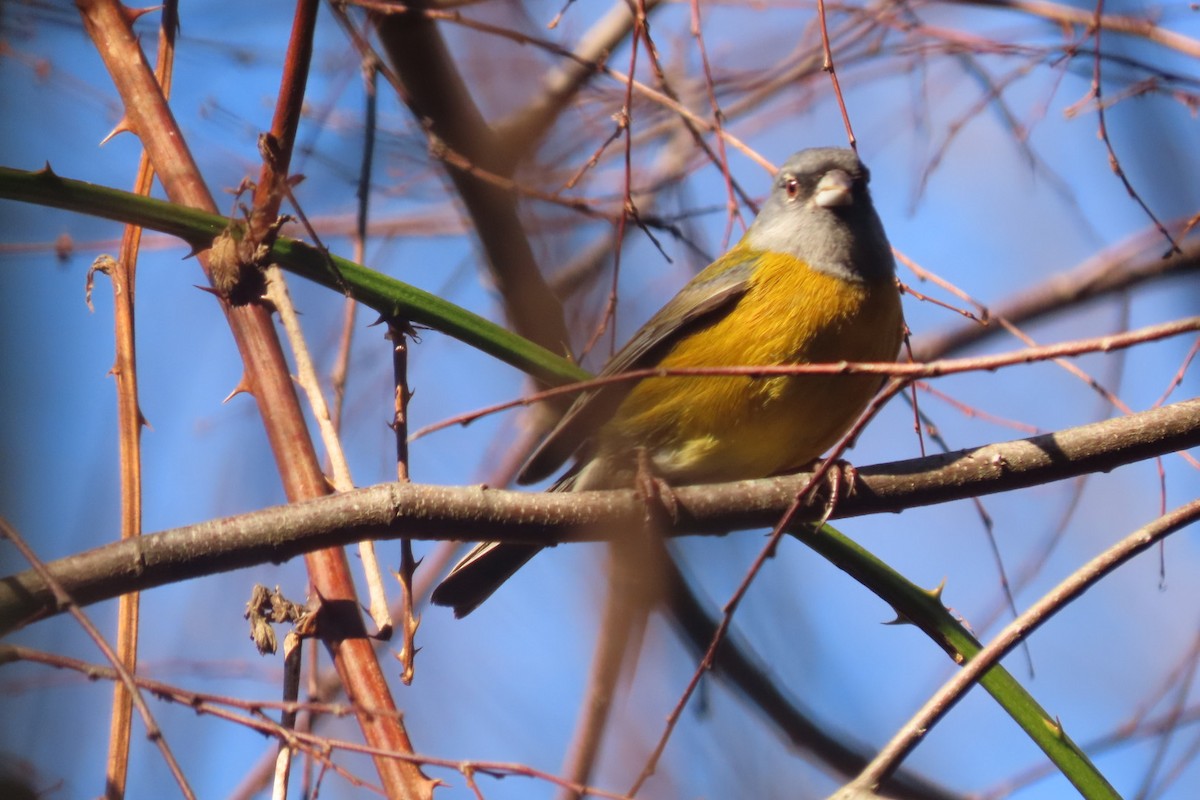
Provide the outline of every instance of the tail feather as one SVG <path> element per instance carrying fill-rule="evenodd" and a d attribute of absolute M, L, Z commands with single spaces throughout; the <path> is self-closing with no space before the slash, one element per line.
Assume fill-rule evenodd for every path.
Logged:
<path fill-rule="evenodd" d="M 431 601 L 437 605 L 452 607 L 456 618 L 462 618 L 479 606 L 519 569 L 544 547 L 537 545 L 513 543 L 485 542 L 476 546 L 459 562 L 433 591 Z M 577 466 L 570 470 L 547 490 L 554 492 L 570 491 L 577 487 L 579 470 Z"/>
<path fill-rule="evenodd" d="M 431 599 L 434 604 L 452 607 L 456 617 L 461 618 L 467 615 L 494 593 L 497 588 L 543 548 L 537 545 L 509 543 L 487 542 L 477 546 L 453 568 L 447 576 L 434 590 Z"/>

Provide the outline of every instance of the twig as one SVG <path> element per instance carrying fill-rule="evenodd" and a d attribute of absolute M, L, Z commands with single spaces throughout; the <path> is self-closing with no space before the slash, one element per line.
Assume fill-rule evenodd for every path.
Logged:
<path fill-rule="evenodd" d="M 0 517 L 0 536 L 10 541 L 46 585 L 51 593 L 58 608 L 70 614 L 98 647 L 105 658 L 113 667 L 116 677 L 125 687 L 146 728 L 146 735 L 159 748 L 168 768 L 184 797 L 194 800 L 195 796 L 162 731 L 151 712 L 136 684 L 132 674 L 74 599 L 14 528 L 4 518 Z M 135 538 L 128 541 L 135 544 L 139 541 Z"/>
<path fill-rule="evenodd" d="M 1106 109 L 1103 100 L 1103 88 L 1101 75 L 1102 57 L 1102 48 L 1101 43 L 1104 0 L 1096 0 L 1092 25 L 1095 44 L 1093 63 L 1093 75 L 1091 91 L 1096 101 L 1098 134 L 1106 150 L 1110 168 L 1120 181 L 1128 194 L 1140 207 L 1166 240 L 1170 248 L 1168 252 L 1175 254 L 1182 254 L 1178 243 L 1133 186 L 1121 165 L 1110 138 L 1106 121 Z"/>
<path fill-rule="evenodd" d="M 143 230 L 139 226 L 127 225 L 123 230 L 120 256 L 109 271 L 113 291 L 116 352 L 112 373 L 117 381 L 121 492 L 121 538 L 126 539 L 141 535 L 142 517 L 142 480 L 140 434 L 145 421 L 140 406 L 137 371 L 135 324 L 136 271 Z M 132 698 L 125 681 L 115 682 L 104 793 L 111 800 L 125 797 L 127 783 L 132 717 Z M 138 643 L 140 596 L 135 592 L 120 596 L 118 610 L 117 654 L 130 674 L 136 672 Z M 163 7 L 159 31 L 155 75 L 165 98 L 170 96 L 174 64 L 174 45 L 178 22 L 177 2 L 170 0 Z M 140 157 L 133 192 L 149 196 L 154 182 L 154 169 L 144 149 Z"/>
<path fill-rule="evenodd" d="M 396 446 L 396 470 L 398 483 L 411 482 L 407 431 L 408 413 L 407 407 L 412 394 L 408 386 L 408 339 L 413 332 L 408 325 L 396 320 L 389 320 L 386 338 L 391 342 L 394 383 L 392 425 Z M 413 553 L 411 539 L 403 538 L 401 542 L 400 570 L 394 574 L 401 587 L 400 611 L 402 640 L 400 652 L 396 655 L 401 664 L 401 681 L 410 686 L 415 673 L 415 657 L 418 649 L 414 640 L 420 623 L 413 591 L 413 578 L 418 565 Z"/>
<path fill-rule="evenodd" d="M 977 371 L 992 371 L 1005 367 L 1077 356 L 1095 352 L 1110 352 L 1194 331 L 1200 330 L 1200 317 L 1190 317 L 1172 322 L 1149 326 L 1131 331 L 1049 345 L 1033 346 L 1005 353 L 956 359 L 946 359 L 922 363 L 848 362 L 767 366 L 698 367 L 692 368 L 645 368 L 561 386 L 464 414 L 425 427 L 412 434 L 413 440 L 455 425 L 466 425 L 482 417 L 501 411 L 540 402 L 548 398 L 575 394 L 614 384 L 638 381 L 646 378 L 731 376 L 764 377 L 783 375 L 827 374 L 877 374 L 909 379 L 931 378 Z M 1130 410 L 1118 400 L 1114 404 L 1127 414 Z"/>
<path fill-rule="evenodd" d="M 1165 537 L 1200 518 L 1200 499 L 1185 505 L 1139 529 L 1083 566 L 1011 622 L 982 650 L 936 692 L 918 712 L 880 752 L 876 759 L 853 781 L 834 794 L 835 798 L 853 798 L 870 791 L 906 757 L 932 727 L 984 673 L 1056 613 L 1117 568 Z"/>
<path fill-rule="evenodd" d="M 829 75 L 833 90 L 847 135 L 848 146 L 857 152 L 857 142 L 841 88 L 832 54 L 828 30 L 825 4 L 824 0 L 817 0 L 817 18 L 821 35 L 822 51 L 823 57 L 822 70 Z"/>

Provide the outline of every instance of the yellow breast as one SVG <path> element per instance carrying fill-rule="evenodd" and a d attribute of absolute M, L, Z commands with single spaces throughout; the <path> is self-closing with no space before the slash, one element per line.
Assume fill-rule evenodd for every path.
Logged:
<path fill-rule="evenodd" d="M 669 377 L 641 380 L 597 437 L 599 456 L 618 460 L 643 447 L 658 475 L 671 482 L 710 482 L 761 477 L 797 469 L 821 456 L 852 425 L 883 381 L 877 375 L 801 375 L 764 378 L 730 377 Z M 892 280 L 871 283 L 851 282 L 812 270 L 791 256 L 761 255 L 748 291 L 725 316 L 681 339 L 660 362 L 665 368 L 778 365 L 848 361 L 890 361 L 896 358 L 903 332 L 899 294 Z"/>

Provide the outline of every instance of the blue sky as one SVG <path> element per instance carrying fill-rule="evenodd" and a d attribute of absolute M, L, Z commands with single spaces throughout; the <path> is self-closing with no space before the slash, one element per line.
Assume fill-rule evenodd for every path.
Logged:
<path fill-rule="evenodd" d="M 1089 90 L 1091 60 L 1035 67 L 1004 93 L 1044 166 L 1030 167 L 994 106 L 974 115 L 953 140 L 922 192 L 921 172 L 980 98 L 980 85 L 956 60 L 932 53 L 923 67 L 889 52 L 840 72 L 879 212 L 897 249 L 984 302 L 997 302 L 1147 228 L 1148 219 L 1109 170 L 1093 112 L 1063 116 Z M 83 302 L 84 276 L 93 256 L 116 250 L 117 225 L 5 202 L 0 205 L 0 245 L 44 245 L 67 233 L 79 249 L 62 264 L 45 248 L 0 254 L 0 307 L 6 387 L 0 419 L 0 512 L 49 560 L 112 540 L 118 528 L 111 291 L 100 278 L 90 313 Z M 555 771 L 574 720 L 602 591 L 593 547 L 562 547 L 541 556 L 467 621 L 435 608 L 424 613 L 416 684 L 393 689 L 420 751 L 440 757 L 516 761 Z M 221 403 L 240 375 L 235 349 L 219 310 L 182 247 L 153 240 L 138 273 L 138 341 L 145 431 L 145 530 L 152 531 L 280 503 L 283 495 L 252 404 L 244 397 Z M 913 628 L 881 625 L 893 615 L 881 601 L 792 541 L 766 569 L 737 615 L 737 628 L 783 684 L 832 726 L 877 746 L 950 674 L 953 665 Z M 1196 534 L 1186 530 L 1167 543 L 1163 581 L 1157 552 L 1143 555 L 1045 626 L 1030 643 L 1038 674 L 1026 685 L 1078 741 L 1089 741 L 1130 718 L 1193 643 L 1198 607 Z M 0 163 L 128 187 L 138 156 L 132 135 L 98 146 L 117 120 L 115 93 L 81 30 L 9 11 L 1 32 L 16 54 L 0 58 Z M 256 173 L 254 138 L 268 124 L 290 15 L 282 3 L 249 12 L 219 3 L 184 4 L 174 107 L 214 193 Z M 147 674 L 197 689 L 253 698 L 275 697 L 279 662 L 255 656 L 242 628 L 241 609 L 255 581 L 303 595 L 302 565 L 266 566 L 154 590 L 144 597 L 142 663 Z M 711 682 L 676 734 L 652 797 L 819 796 L 835 785 L 806 766 L 723 687 Z M 63 781 L 50 797 L 88 797 L 100 792 L 110 689 L 22 664 L 0 670 L 0 702 L 11 725 L 0 726 L 0 750 L 35 765 L 39 786 Z M 946 601 L 973 625 L 990 618 L 1001 597 L 989 546 L 975 510 L 963 503 L 844 523 L 841 528 L 922 586 L 947 580 Z M 356 59 L 331 19 L 324 16 L 301 142 L 312 151 L 296 165 L 307 177 L 297 194 L 310 216 L 352 214 L 363 105 Z M 1134 186 L 1164 221 L 1196 213 L 1199 202 L 1196 118 L 1179 100 L 1155 93 L 1115 105 L 1108 114 L 1111 139 Z M 934 731 L 907 763 L 958 790 L 983 790 L 1039 760 L 1039 754 L 986 696 L 976 690 Z M 1089 478 L 1061 543 L 1016 602 L 1023 608 L 1101 549 L 1156 516 L 1160 499 L 1154 465 L 1142 464 Z M 1083 384 L 1049 364 L 939 380 L 937 388 L 978 409 L 1050 431 L 1112 414 Z M 436 332 L 425 332 L 412 354 L 413 428 L 522 394 L 522 375 Z M 694 667 L 666 625 L 653 627 L 632 693 L 621 705 L 597 782 L 615 790 L 628 786 L 628 764 L 649 747 Z M 502 315 L 469 236 L 445 234 L 372 241 L 367 264 L 495 319 Z M 391 479 L 389 355 L 380 331 L 365 314 L 356 330 L 345 442 L 355 481 L 366 485 Z M 201 797 L 228 795 L 266 745 L 258 735 L 157 702 L 154 710 Z M 405 112 L 385 91 L 373 208 L 382 219 L 453 201 Z M 846 141 L 826 80 L 784 91 L 769 113 L 729 123 L 732 130 L 777 165 L 799 147 Z M 814 14 L 805 6 L 753 16 L 732 8 L 706 9 L 706 44 L 722 69 L 762 70 L 789 57 Z M 412 476 L 423 483 L 466 484 L 485 480 L 522 421 L 512 412 L 422 438 L 412 448 Z M 1047 343 L 1195 314 L 1196 281 L 1173 280 L 1029 327 L 1034 338 Z M 622 254 L 621 341 L 703 264 L 680 241 L 660 236 L 671 263 L 635 231 Z M 1070 504 L 1073 486 L 1063 483 L 985 500 L 1010 571 L 1035 558 Z M 1157 400 L 1192 343 L 1182 338 L 1138 349 L 1132 358 L 1088 357 L 1081 364 L 1137 410 Z M 727 598 L 763 542 L 752 532 L 683 543 L 686 562 L 715 605 Z M 1038 45 L 1059 41 L 1054 27 L 1019 15 L 935 6 L 920 11 L 926 23 Z M 716 209 L 691 221 L 702 250 L 716 255 L 725 226 L 723 184 L 712 166 L 698 170 L 666 207 Z M 907 407 L 897 401 L 873 423 L 849 458 L 859 465 L 918 455 Z M 292 286 L 315 356 L 326 372 L 335 351 L 341 298 L 295 279 Z M 922 403 L 952 447 L 963 447 L 1023 435 L 925 397 Z M 67 618 L 22 630 L 12 641 L 97 662 L 101 657 Z M 486 74 L 490 58 L 548 59 L 459 29 L 449 31 L 474 80 Z M 1097 759 L 1122 792 L 1134 793 L 1153 750 L 1144 742 Z M 161 796 L 170 786 L 160 758 L 138 740 L 129 796 Z M 535 241 L 548 272 L 604 230 L 595 223 Z M 1171 51 L 1111 35 L 1110 46 L 1197 81 L 1196 62 Z M 669 7 L 655 18 L 656 42 L 674 57 L 691 60 L 684 8 Z M 906 297 L 905 315 L 917 336 L 961 323 L 955 314 Z M 573 128 L 568 114 L 552 144 L 581 164 L 606 131 Z M 1196 473 L 1174 456 L 1164 459 L 1168 508 L 1196 497 Z M 488 798 L 550 796 L 543 784 L 514 778 L 483 784 Z M 746 158 L 733 154 L 730 167 L 751 194 L 762 195 L 769 176 Z M 1196 14 L 1179 5 L 1159 9 L 1173 31 L 1200 38 Z M 609 80 L 578 115 L 612 113 L 620 89 Z M 569 43 L 585 31 L 596 8 L 571 8 L 560 32 Z M 1162 796 L 1194 797 L 1200 776 L 1193 764 Z M 1020 792 L 1022 799 L 1063 797 L 1062 779 L 1049 779 Z M 486 100 L 494 113 L 524 95 L 504 85 Z M 999 77 L 1027 62 L 995 57 L 982 62 Z M 88 609 L 103 630 L 113 630 L 112 603 Z M 451 784 L 444 797 L 470 797 L 459 775 L 436 773 Z M 0 546 L 3 574 L 24 568 L 14 550 Z M 331 777 L 323 796 L 353 796 L 354 790 Z M 558 9 L 539 3 L 526 12 L 541 25 Z M 46 58 L 50 74 L 38 78 L 23 56 Z M 1016 348 L 1013 339 L 994 339 L 973 352 Z M 339 720 L 327 731 L 354 738 L 354 724 Z M 1195 742 L 1184 727 L 1171 754 Z M 350 255 L 345 238 L 329 238 L 333 250 Z M 1196 394 L 1190 374 L 1174 396 Z M 611 62 L 623 71 L 629 52 L 622 47 Z M 1024 657 L 1007 663 L 1025 681 Z"/>

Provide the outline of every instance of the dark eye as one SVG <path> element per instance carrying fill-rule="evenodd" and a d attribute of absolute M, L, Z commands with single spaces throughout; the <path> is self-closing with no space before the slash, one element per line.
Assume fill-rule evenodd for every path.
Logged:
<path fill-rule="evenodd" d="M 796 179 L 792 177 L 785 178 L 784 187 L 786 195 L 789 200 L 794 200 L 799 196 L 800 190 L 800 184 Z"/>

